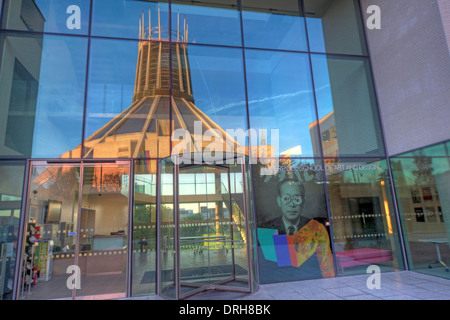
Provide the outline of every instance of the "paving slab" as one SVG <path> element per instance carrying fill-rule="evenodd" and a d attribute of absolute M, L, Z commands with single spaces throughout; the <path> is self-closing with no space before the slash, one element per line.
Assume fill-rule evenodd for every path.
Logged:
<path fill-rule="evenodd" d="M 381 273 L 381 289 L 369 289 L 367 286 L 367 281 L 369 274 L 322 279 L 280 283 L 264 284 L 260 285 L 260 289 L 256 292 L 252 294 L 237 294 L 220 292 L 214 291 L 201 293 L 188 299 L 195 300 L 450 300 L 450 280 L 430 275 L 409 271 L 399 271 L 401 272 Z M 153 300 L 162 300 L 162 298 L 155 296 L 150 296 L 146 299 Z M 138 299 L 145 299 L 143 296 Z"/>
<path fill-rule="evenodd" d="M 410 271 L 399 271 L 401 272 L 381 273 L 381 289 L 368 289 L 367 284 L 369 274 L 339 277 L 327 279 L 308 280 L 295 282 L 260 285 L 267 294 L 277 299 L 283 299 L 290 300 L 295 299 L 334 300 L 338 299 L 355 300 L 426 300 L 430 299 L 435 300 L 450 300 L 450 280 Z M 252 294 L 247 298 L 252 299 Z"/>

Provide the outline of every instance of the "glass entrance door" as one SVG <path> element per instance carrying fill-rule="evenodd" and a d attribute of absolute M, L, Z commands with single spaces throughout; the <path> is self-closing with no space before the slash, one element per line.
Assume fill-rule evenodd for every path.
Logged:
<path fill-rule="evenodd" d="M 27 207 L 26 226 L 19 297 L 23 299 L 100 299 L 122 297 L 126 296 L 126 280 L 129 204 L 129 185 L 130 167 L 129 162 L 93 163 L 81 163 L 73 164 L 40 162 L 31 162 L 29 189 Z"/>
<path fill-rule="evenodd" d="M 252 285 L 250 280 L 252 276 L 248 221 L 247 216 L 247 192 L 245 186 L 245 171 L 241 164 L 213 165 L 200 164 L 194 165 L 177 164 L 168 160 L 162 162 L 161 189 L 161 211 L 161 295 L 168 298 L 183 299 L 206 290 L 219 290 L 241 292 L 251 292 Z"/>

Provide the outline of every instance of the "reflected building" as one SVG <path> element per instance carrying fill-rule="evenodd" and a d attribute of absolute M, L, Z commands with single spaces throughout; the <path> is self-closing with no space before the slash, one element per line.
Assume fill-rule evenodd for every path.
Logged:
<path fill-rule="evenodd" d="M 313 147 L 319 146 L 321 142 L 324 154 L 325 154 L 329 157 L 339 157 L 339 148 L 336 129 L 336 126 L 334 118 L 334 110 L 328 114 L 320 119 L 317 126 L 317 122 L 311 123 L 309 127 Z M 316 152 L 320 152 L 320 150 L 313 150 Z M 320 137 L 318 132 L 320 127 Z"/>
<path fill-rule="evenodd" d="M 213 121 L 199 108 L 195 105 L 189 64 L 188 43 L 188 25 L 185 19 L 181 22 L 178 14 L 177 29 L 172 32 L 172 42 L 169 41 L 169 31 L 161 26 L 160 15 L 158 11 L 158 20 L 153 27 L 150 12 L 146 21 L 146 15 L 142 15 L 139 25 L 139 48 L 132 104 L 110 121 L 84 140 L 84 144 L 63 154 L 61 158 L 76 158 L 81 156 L 86 159 L 101 158 L 141 158 L 148 159 L 163 158 L 169 156 L 179 142 L 187 144 L 181 148 L 184 152 L 201 153 L 211 144 L 210 140 L 205 139 L 205 134 L 213 138 L 215 151 L 230 152 L 235 154 L 238 150 L 248 155 L 248 147 L 241 145 L 221 127 Z M 177 129 L 188 134 L 188 140 L 177 141 L 181 136 L 172 136 Z M 264 151 L 267 156 L 271 156 L 273 148 L 264 145 Z"/>
<path fill-rule="evenodd" d="M 37 103 L 43 43 L 43 37 L 39 35 L 29 38 L 18 35 L 7 38 L 0 34 L 2 46 L 0 85 L 0 104 L 7 107 L 0 108 L 0 153 L 15 158 L 24 155 L 31 155 Z M 45 20 L 36 4 L 30 0 L 20 0 L 5 6 L 4 10 L 18 12 L 23 17 L 19 22 L 13 19 L 2 22 L 18 29 L 26 28 L 30 31 L 42 32 Z"/>

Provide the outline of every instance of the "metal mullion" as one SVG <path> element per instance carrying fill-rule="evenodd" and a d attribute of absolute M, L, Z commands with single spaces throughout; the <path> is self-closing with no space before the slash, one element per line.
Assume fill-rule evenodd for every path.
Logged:
<path fill-rule="evenodd" d="M 446 152 L 447 156 L 444 156 L 447 158 L 449 166 L 450 166 L 450 157 L 448 148 L 446 143 L 443 143 L 444 148 Z"/>
<path fill-rule="evenodd" d="M 16 300 L 19 298 L 19 288 L 21 280 L 23 281 L 21 274 L 22 274 L 23 256 L 24 247 L 26 232 L 25 228 L 26 224 L 26 220 L 28 216 L 28 195 L 31 176 L 31 161 L 25 161 L 25 170 L 23 182 L 22 198 L 21 205 L 21 214 L 18 231 L 17 242 L 17 247 L 16 264 L 14 270 L 13 294 L 12 295 L 13 299 Z"/>
<path fill-rule="evenodd" d="M 230 177 L 231 173 L 229 167 L 227 171 L 228 187 L 228 194 L 229 200 L 228 198 L 230 209 L 229 208 L 230 214 L 230 225 L 231 245 L 232 265 L 232 273 L 234 279 L 236 277 L 235 273 L 235 262 L 234 243 L 233 222 L 233 207 L 231 193 L 231 179 Z M 226 242 L 224 242 L 225 247 L 226 246 Z"/>
<path fill-rule="evenodd" d="M 156 295 L 161 295 L 161 269 L 162 269 L 160 256 L 161 252 L 161 232 L 160 228 L 161 222 L 161 212 L 160 208 L 161 204 L 161 200 L 160 198 L 162 193 L 160 189 L 161 189 L 161 160 L 157 160 L 156 185 L 157 186 L 156 191 L 156 232 L 155 236 L 156 252 L 156 259 L 155 264 L 156 270 L 155 274 L 156 276 L 155 287 L 156 285 L 155 292 Z"/>
<path fill-rule="evenodd" d="M 168 7 L 168 31 L 169 53 L 169 81 L 169 127 L 171 131 L 169 131 L 173 133 L 175 129 L 174 127 L 173 114 L 173 106 L 172 102 L 173 96 L 173 87 L 172 83 L 173 79 L 172 80 L 173 75 L 172 54 L 172 5 L 171 0 L 169 0 Z M 169 150 L 173 150 L 172 140 L 170 137 L 169 141 L 170 147 L 169 145 Z M 160 36 L 161 38 L 161 30 L 159 30 Z M 158 154 L 159 156 L 159 151 Z"/>
<path fill-rule="evenodd" d="M 132 297 L 132 278 L 133 244 L 133 226 L 134 204 L 134 162 L 129 162 L 129 188 L 128 195 L 129 193 L 128 206 L 128 238 L 127 242 L 128 250 L 126 266 L 127 270 L 126 274 L 127 278 L 127 284 L 126 282 L 127 288 L 127 297 Z"/>
<path fill-rule="evenodd" d="M 205 196 L 205 202 L 207 210 L 207 213 L 206 218 L 207 216 L 206 224 L 208 229 L 207 236 L 208 238 L 209 236 L 210 217 L 211 219 L 210 214 L 208 206 L 208 176 L 209 175 L 205 174 L 205 182 L 206 192 L 204 196 Z M 207 268 L 209 276 L 210 274 L 211 268 L 210 249 L 208 243 L 207 254 Z M 208 275 L 208 280 L 210 280 L 210 276 L 209 277 Z M 203 253 L 203 248 L 202 251 Z"/>
<path fill-rule="evenodd" d="M 2 29 L 3 21 L 3 17 L 5 2 L 4 0 L 0 0 L 0 30 Z"/>
<path fill-rule="evenodd" d="M 173 218 L 174 227 L 173 228 L 174 232 L 173 247 L 173 252 L 175 273 L 175 289 L 176 293 L 175 297 L 178 301 L 180 297 L 180 266 L 179 243 L 179 184 L 178 178 L 179 172 L 179 161 L 178 157 L 174 157 L 175 161 L 173 171 L 173 178 L 174 182 L 173 186 L 174 190 L 174 194 L 173 203 L 174 203 Z"/>
<path fill-rule="evenodd" d="M 87 108 L 89 80 L 90 59 L 91 57 L 91 45 L 92 37 L 91 39 L 92 22 L 93 16 L 92 18 L 93 8 L 93 0 L 91 0 L 89 8 L 89 17 L 87 41 L 86 65 L 85 84 L 84 90 L 83 113 L 82 123 L 81 138 L 81 143 L 80 158 L 83 158 L 85 154 L 85 135 L 87 115 Z"/>
<path fill-rule="evenodd" d="M 7 33 L 12 34 L 22 34 L 22 36 L 30 36 L 28 35 L 35 36 L 47 36 L 45 35 L 54 36 L 61 36 L 77 38 L 86 38 L 90 37 L 88 35 L 78 34 L 59 33 L 57 32 L 43 32 L 27 30 L 14 29 L 10 29 L 0 28 L 0 32 L 7 34 Z"/>
<path fill-rule="evenodd" d="M 243 156 L 241 159 L 241 170 L 243 181 L 243 199 L 245 228 L 246 240 L 247 259 L 248 275 L 248 280 L 249 288 L 250 292 L 253 292 L 253 283 L 252 279 L 253 271 L 252 257 L 250 257 L 251 253 L 250 246 L 250 234 L 248 216 L 247 190 L 247 185 L 245 177 L 245 159 Z"/>
<path fill-rule="evenodd" d="M 74 264 L 75 266 L 79 267 L 78 262 L 79 264 L 79 250 L 80 234 L 81 212 L 82 202 L 82 198 L 84 179 L 84 166 L 82 163 L 80 166 L 79 184 L 78 193 L 78 201 L 77 216 L 76 237 L 75 251 Z M 72 291 L 72 300 L 76 300 L 76 288 L 75 285 Z"/>
<path fill-rule="evenodd" d="M 189 170 L 191 169 L 207 167 L 222 170 L 227 171 L 228 169 L 229 168 L 225 165 L 223 165 L 217 164 L 219 165 L 203 164 L 186 164 L 180 169 L 185 170 L 185 169 Z"/>

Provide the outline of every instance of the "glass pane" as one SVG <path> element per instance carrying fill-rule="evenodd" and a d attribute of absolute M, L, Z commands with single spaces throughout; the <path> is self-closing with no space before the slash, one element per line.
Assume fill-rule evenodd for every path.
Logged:
<path fill-rule="evenodd" d="M 223 187 L 223 193 L 229 192 L 226 190 L 230 190 L 231 193 L 236 194 L 241 194 L 244 192 L 243 181 L 243 177 L 241 172 L 231 172 L 229 176 L 230 184 L 232 186 L 229 186 L 228 180 L 228 176 L 224 173 L 222 174 L 221 179 L 221 183 Z"/>
<path fill-rule="evenodd" d="M 87 106 L 84 158 L 160 158 L 170 155 L 170 125 L 169 72 L 169 43 L 163 42 L 92 39 Z"/>
<path fill-rule="evenodd" d="M 241 38 L 240 23 L 240 17 L 236 0 L 215 0 L 203 1 L 177 0 L 172 2 L 171 6 L 172 18 L 172 40 L 188 43 L 196 43 L 226 45 L 241 46 L 242 42 Z"/>
<path fill-rule="evenodd" d="M 81 269 L 81 289 L 77 290 L 77 298 L 82 299 L 97 295 L 99 299 L 126 297 L 126 280 L 128 233 L 129 165 L 98 164 L 84 166 L 82 204 L 79 230 L 80 234 L 78 265 Z"/>
<path fill-rule="evenodd" d="M 140 39 L 149 37 L 149 27 L 152 26 L 152 33 L 156 33 L 160 26 L 163 31 L 163 38 L 168 40 L 168 6 L 167 1 L 158 1 L 124 0 L 93 0 L 92 35 L 97 36 Z"/>
<path fill-rule="evenodd" d="M 174 205 L 174 198 L 173 194 L 174 182 L 174 165 L 170 159 L 166 159 L 161 162 L 161 183 L 160 188 L 161 192 L 160 217 L 159 225 L 160 229 L 159 243 L 160 249 L 160 270 L 161 296 L 174 299 L 178 298 L 176 283 L 175 256 L 176 252 L 175 243 L 175 228 Z"/>
<path fill-rule="evenodd" d="M 449 268 L 450 258 L 450 249 L 448 244 L 450 240 L 450 203 L 449 199 L 450 177 L 450 156 L 442 157 L 429 155 L 428 148 L 419 150 L 392 159 L 391 164 L 395 185 L 398 206 L 401 218 L 409 265 L 412 270 L 446 278 L 450 278 Z M 435 149 L 439 146 L 435 146 L 431 149 Z"/>
<path fill-rule="evenodd" d="M 395 271 L 403 269 L 403 262 L 399 245 L 398 231 L 393 206 L 389 177 L 385 160 L 371 159 L 360 159 L 356 160 L 346 159 L 331 160 L 326 163 L 326 169 L 329 199 L 333 231 L 336 265 L 339 275 L 365 274 L 369 265 L 378 265 L 382 271 Z"/>
<path fill-rule="evenodd" d="M 76 1 L 68 0 L 4 0 L 4 16 L 2 22 L 3 28 L 16 30 L 38 32 L 46 32 L 87 35 L 89 31 L 89 22 L 90 0 L 84 0 Z"/>
<path fill-rule="evenodd" d="M 226 245 L 226 239 L 230 237 L 230 215 L 225 202 L 229 203 L 229 195 L 216 197 L 214 192 L 203 192 L 199 194 L 182 194 L 180 183 L 179 198 L 179 207 L 180 275 L 180 295 L 187 295 L 196 287 L 222 280 L 230 276 L 232 268 L 231 262 L 227 258 L 228 249 Z M 185 176 L 202 175 L 206 178 L 203 184 L 213 183 L 216 188 L 220 186 L 220 171 L 209 167 L 190 168 L 185 169 L 180 168 L 179 181 L 186 180 Z"/>
<path fill-rule="evenodd" d="M 371 76 L 369 60 L 362 58 L 339 57 L 320 55 L 312 55 L 312 62 L 319 118 L 320 136 L 323 149 L 323 155 L 328 157 L 364 155 L 385 155 L 374 90 Z M 316 136 L 312 140 L 320 139 Z"/>
<path fill-rule="evenodd" d="M 257 221 L 259 270 L 261 283 L 272 283 L 331 277 L 335 276 L 329 231 L 329 226 L 323 180 L 323 166 L 319 160 L 285 158 L 279 161 L 279 165 L 272 175 L 261 174 L 262 165 L 253 165 L 253 186 L 255 194 L 255 205 Z"/>
<path fill-rule="evenodd" d="M 76 165 L 32 165 L 31 171 L 26 222 L 26 234 L 24 246 L 24 257 L 22 269 L 19 297 L 23 299 L 41 300 L 65 298 L 72 298 L 72 289 L 67 285 L 69 274 L 67 273 L 68 267 L 75 265 L 75 258 L 77 235 L 79 178 L 80 174 L 80 167 Z M 81 279 L 81 286 L 88 283 Z"/>
<path fill-rule="evenodd" d="M 2 61 L 0 81 L 0 110 L 5 116 L 0 120 L 5 129 L 0 132 L 0 154 L 7 156 L 44 158 L 49 157 L 58 157 L 67 158 L 80 157 L 81 134 L 84 100 L 87 45 L 87 39 L 76 37 L 41 35 L 33 35 L 2 33 L 1 38 L 1 47 Z"/>
<path fill-rule="evenodd" d="M 430 157 L 431 160 L 434 157 L 449 157 L 448 150 L 445 143 L 441 143 L 439 144 L 423 148 L 419 150 L 416 150 L 398 155 L 395 157 L 404 157 L 409 158 L 413 157 L 414 158 L 418 156 L 418 155 L 423 156 Z"/>
<path fill-rule="evenodd" d="M 155 294 L 156 290 L 156 248 L 157 244 L 156 233 L 156 199 L 157 177 L 157 162 L 154 160 L 140 160 L 135 162 L 134 191 L 133 237 L 132 286 L 132 296 Z"/>
<path fill-rule="evenodd" d="M 136 65 L 138 54 L 138 41 L 92 39 L 90 53 L 89 84 L 86 111 L 85 148 L 84 157 L 91 158 L 122 157 L 132 157 L 130 146 L 129 134 L 118 142 L 114 138 L 119 135 L 112 131 L 125 117 L 123 111 L 131 108 L 133 95 Z M 138 132 L 143 128 L 132 128 Z"/>
<path fill-rule="evenodd" d="M 360 12 L 359 1 L 355 0 L 325 0 L 323 1 L 311 0 L 304 1 L 310 51 L 315 52 L 320 52 L 361 55 L 367 55 L 364 36 L 364 27 Z"/>
<path fill-rule="evenodd" d="M 247 123 L 242 51 L 237 49 L 177 44 L 174 50 L 172 69 L 177 70 L 181 76 L 172 77 L 173 96 L 172 105 L 172 118 L 175 130 L 172 136 L 173 150 L 172 154 L 182 154 L 186 152 L 204 151 L 203 157 L 205 161 L 223 160 L 223 156 L 226 151 L 235 152 L 240 149 L 243 153 L 247 144 Z"/>
<path fill-rule="evenodd" d="M 4 115 L 0 119 L 0 123 L 3 130 L 0 131 L 0 154 L 3 156 L 30 157 L 32 152 L 34 128 L 36 120 L 36 116 L 39 84 L 39 76 L 41 65 L 41 60 L 43 37 L 26 38 L 0 35 L 1 43 L 1 65 L 0 70 L 1 74 L 0 81 L 0 112 Z M 24 54 L 27 52 L 22 48 L 29 48 L 33 54 Z"/>
<path fill-rule="evenodd" d="M 14 299 L 12 295 L 14 283 L 14 273 L 17 260 L 17 250 L 18 240 L 17 233 L 21 216 L 21 204 L 25 163 L 21 162 L 0 162 L 0 253 L 0 300 L 9 300 Z"/>
<path fill-rule="evenodd" d="M 259 139 L 258 145 L 265 144 L 269 147 L 267 156 L 277 156 L 281 155 L 290 156 L 306 156 L 321 155 L 317 139 L 316 118 L 309 60 L 308 55 L 299 53 L 287 53 L 251 50 L 245 50 L 246 59 L 247 81 L 250 121 L 251 128 L 257 130 Z"/>
<path fill-rule="evenodd" d="M 245 288 L 249 288 L 251 279 L 252 267 L 256 262 L 256 255 L 253 254 L 254 250 L 253 246 L 255 242 L 252 236 L 252 222 L 254 218 L 253 208 L 249 204 L 250 199 L 253 197 L 248 188 L 246 188 L 244 193 L 243 185 L 242 181 L 245 179 L 248 184 L 249 174 L 245 169 L 248 159 L 241 158 L 234 164 L 229 166 L 230 184 L 232 180 L 230 176 L 234 176 L 235 183 L 239 184 L 239 188 L 234 188 L 234 190 L 227 190 L 222 182 L 221 189 L 230 192 L 229 198 L 232 200 L 228 206 L 225 202 L 225 207 L 230 207 L 229 211 L 231 214 L 231 231 L 232 241 L 228 247 L 231 248 L 234 256 L 235 274 L 236 282 L 233 283 L 233 286 L 239 286 Z M 253 274 L 253 279 L 258 278 L 258 274 Z"/>
<path fill-rule="evenodd" d="M 305 23 L 302 12 L 301 1 L 295 0 L 274 1 L 242 0 L 242 10 L 244 37 L 244 43 L 245 47 L 265 48 L 304 51 L 308 51 L 306 38 Z"/>

